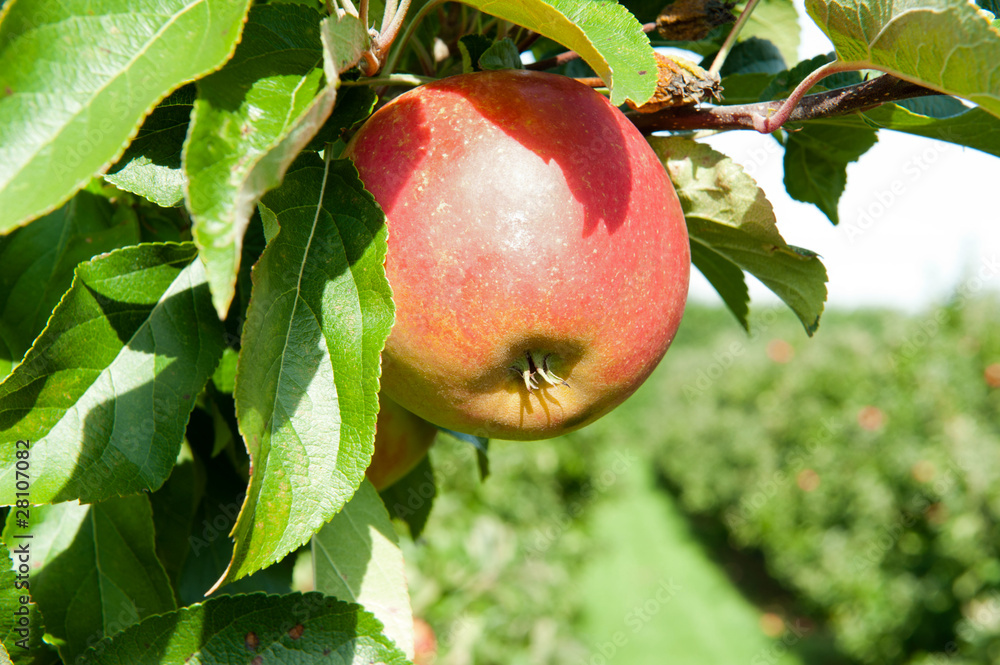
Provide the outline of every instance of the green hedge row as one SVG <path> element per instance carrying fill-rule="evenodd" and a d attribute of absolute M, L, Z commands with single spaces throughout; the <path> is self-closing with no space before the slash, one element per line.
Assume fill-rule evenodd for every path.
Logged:
<path fill-rule="evenodd" d="M 735 548 L 762 552 L 768 573 L 826 625 L 842 651 L 862 663 L 1000 663 L 1000 302 L 958 297 L 949 304 L 914 317 L 883 313 L 827 314 L 816 338 L 809 340 L 772 312 L 757 318 L 748 338 L 724 331 L 716 317 L 694 310 L 668 364 L 669 378 L 659 373 L 658 391 L 665 404 L 682 404 L 671 426 L 662 428 L 654 444 L 659 469 L 691 514 L 708 516 L 723 528 Z"/>

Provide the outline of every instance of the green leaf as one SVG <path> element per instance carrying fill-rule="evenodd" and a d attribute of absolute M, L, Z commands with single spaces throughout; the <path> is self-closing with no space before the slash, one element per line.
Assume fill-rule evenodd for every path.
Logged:
<path fill-rule="evenodd" d="M 706 145 L 681 137 L 662 138 L 652 137 L 649 142 L 663 162 L 676 189 L 684 211 L 692 247 L 699 243 L 708 251 L 692 250 L 702 261 L 706 256 L 715 264 L 706 275 L 724 287 L 723 299 L 744 326 L 747 314 L 737 301 L 742 297 L 740 285 L 735 284 L 733 269 L 725 265 L 726 261 L 756 277 L 776 294 L 794 311 L 810 335 L 816 330 L 826 297 L 826 270 L 815 254 L 787 245 L 776 228 L 773 210 L 754 180 L 735 162 Z"/>
<path fill-rule="evenodd" d="M 361 85 L 359 86 L 343 86 L 338 90 L 336 104 L 333 111 L 327 121 L 310 142 L 306 149 L 318 152 L 324 149 L 326 143 L 334 143 L 341 138 L 345 131 L 350 129 L 370 115 L 374 108 L 378 98 L 371 86 Z"/>
<path fill-rule="evenodd" d="M 373 485 L 367 479 L 339 514 L 313 537 L 312 544 L 315 590 L 362 606 L 383 623 L 384 632 L 411 659 L 414 651 L 413 621 L 402 553 L 388 513 Z"/>
<path fill-rule="evenodd" d="M 253 270 L 253 291 L 244 329 L 235 387 L 238 421 L 251 458 L 253 471 L 245 505 L 233 533 L 236 541 L 232 562 L 220 585 L 264 567 L 305 543 L 317 529 L 344 506 L 361 483 L 373 450 L 381 351 L 393 320 L 391 296 L 383 265 L 386 249 L 385 217 L 369 193 L 365 191 L 352 164 L 347 159 L 325 163 L 313 154 L 304 154 L 289 171 L 282 186 L 264 197 L 260 205 L 266 227 L 277 225 L 280 229 Z"/>
<path fill-rule="evenodd" d="M 768 40 L 752 37 L 736 43 L 720 70 L 720 75 L 727 77 L 739 74 L 775 74 L 786 69 L 786 64 L 783 56 L 778 48 Z M 705 58 L 702 63 L 702 67 L 709 67 L 714 58 L 714 54 Z"/>
<path fill-rule="evenodd" d="M 260 594 L 221 597 L 146 620 L 118 635 L 97 645 L 85 655 L 83 665 L 158 665 L 168 663 L 219 665 L 227 663 L 281 663 L 285 665 L 305 665 L 323 660 L 346 665 L 408 665 L 407 659 L 381 632 L 382 626 L 369 612 L 318 593 L 295 594 L 277 596 Z"/>
<path fill-rule="evenodd" d="M 995 156 L 1000 156 L 1000 125 L 994 116 L 980 108 L 969 109 L 963 106 L 961 113 L 940 118 L 919 114 L 899 104 L 889 103 L 859 114 L 839 116 L 815 120 L 808 123 L 825 125 L 840 129 L 861 129 L 878 127 L 944 141 L 976 149 Z M 938 102 L 949 98 L 935 98 Z"/>
<path fill-rule="evenodd" d="M 615 2 L 594 0 L 462 0 L 467 4 L 487 13 L 520 25 L 556 41 L 580 54 L 583 59 L 610 88 L 612 104 L 619 105 L 630 99 L 638 106 L 649 100 L 655 92 L 658 72 L 653 50 L 640 24 L 628 10 Z"/>
<path fill-rule="evenodd" d="M 749 292 L 743 271 L 739 266 L 709 246 L 700 242 L 692 241 L 691 246 L 692 263 L 701 272 L 720 295 L 728 309 L 732 312 L 744 329 L 749 330 Z"/>
<path fill-rule="evenodd" d="M 70 286 L 76 265 L 98 254 L 139 242 L 138 222 L 134 215 L 118 214 L 107 199 L 87 191 L 81 191 L 61 208 L 26 226 L 0 237 L 0 340 L 0 377 L 6 376 L 14 364 L 20 361 L 45 324 L 62 295 Z"/>
<path fill-rule="evenodd" d="M 741 34 L 748 36 L 754 36 L 767 40 L 775 45 L 781 53 L 785 61 L 794 63 L 799 60 L 798 53 L 800 38 L 800 27 L 798 13 L 792 0 L 764 0 L 755 7 Z"/>
<path fill-rule="evenodd" d="M 138 133 L 117 163 L 102 178 L 121 189 L 141 196 L 163 207 L 177 206 L 183 202 L 184 194 L 185 176 L 181 166 L 182 147 L 187 135 L 194 98 L 194 86 L 189 85 L 179 89 L 158 105 L 145 120 Z"/>
<path fill-rule="evenodd" d="M 619 3 L 624 6 L 642 23 L 654 22 L 661 11 L 668 3 L 663 0 L 623 0 Z"/>
<path fill-rule="evenodd" d="M 475 71 L 481 71 L 480 59 L 490 48 L 493 44 L 493 40 L 479 34 L 472 34 L 463 36 L 459 40 L 458 45 L 462 61 L 462 69 L 463 73 L 471 73 Z"/>
<path fill-rule="evenodd" d="M 522 69 L 523 67 L 516 45 L 509 39 L 503 39 L 495 42 L 481 55 L 478 61 L 480 67 L 483 71 L 506 69 Z"/>
<path fill-rule="evenodd" d="M 796 131 L 787 133 L 784 158 L 784 182 L 789 195 L 796 200 L 815 204 L 834 224 L 839 223 L 838 202 L 846 186 L 848 164 L 855 161 L 877 142 L 877 131 L 870 128 L 849 129 L 809 123 Z"/>
<path fill-rule="evenodd" d="M 221 392 L 232 394 L 235 387 L 235 379 L 238 356 L 238 352 L 230 348 L 226 348 L 212 378 L 213 383 L 216 389 Z"/>
<path fill-rule="evenodd" d="M 195 531 L 195 515 L 200 502 L 205 493 L 206 475 L 203 468 L 193 459 L 189 448 L 185 446 L 167 481 L 155 492 L 150 495 L 155 531 L 156 552 L 172 585 L 176 588 L 182 566 L 189 552 L 191 540 Z"/>
<path fill-rule="evenodd" d="M 420 536 L 426 524 L 437 492 L 434 474 L 429 455 L 425 455 L 421 461 L 405 476 L 381 493 L 382 500 L 392 518 L 404 521 L 407 525 L 414 540 Z"/>
<path fill-rule="evenodd" d="M 57 207 L 96 174 L 115 162 L 140 124 L 157 102 L 173 89 L 219 67 L 229 57 L 239 37 L 249 0 L 159 0 L 143 3 L 126 0 L 106 0 L 97 5 L 89 0 L 19 0 L 7 3 L 0 29 L 0 232 Z"/>
<path fill-rule="evenodd" d="M 222 354 L 223 330 L 211 307 L 204 269 L 192 244 L 149 244 L 123 248 L 78 266 L 73 284 L 21 364 L 0 385 L 0 502 L 10 504 L 14 499 L 15 440 L 32 441 L 32 502 L 44 503 L 79 499 L 86 503 L 161 486 L 174 465 L 190 410 Z"/>
<path fill-rule="evenodd" d="M 30 533 L 22 529 L 16 529 L 19 533 L 10 537 L 12 554 L 4 542 L 0 541 L 0 644 L 8 646 L 15 665 L 46 665 L 58 661 L 57 653 L 42 642 L 44 631 L 43 620 L 37 604 L 31 599 L 31 577 L 33 573 L 31 562 L 33 555 L 31 544 L 33 539 Z M 0 663 L 12 661 L 4 661 L 0 657 Z M 14 514 L 10 519 L 16 521 Z"/>
<path fill-rule="evenodd" d="M 894 2 L 890 0 L 806 0 L 807 11 L 833 42 L 839 59 L 858 63 L 945 93 L 958 95 L 977 104 L 994 115 L 1000 115 L 1000 79 L 997 75 L 997 64 L 1000 60 L 1000 33 L 991 27 L 989 21 L 972 3 L 953 0 L 912 0 L 908 2 Z"/>
<path fill-rule="evenodd" d="M 205 600 L 206 592 L 226 569 L 232 554 L 232 543 L 228 535 L 235 524 L 245 497 L 247 457 L 234 449 L 222 455 L 212 456 L 213 435 L 210 417 L 199 408 L 193 411 L 187 439 L 194 458 L 189 460 L 186 445 L 174 472 L 162 488 L 152 495 L 158 554 L 172 580 L 179 605 L 188 605 Z M 286 593 L 291 591 L 292 567 L 296 557 L 286 557 L 282 562 L 216 591 L 214 596 L 259 592 Z"/>
<path fill-rule="evenodd" d="M 172 610 L 176 607 L 168 578 L 155 554 L 152 513 L 148 498 L 142 494 L 110 500 L 89 506 L 71 503 L 31 508 L 31 592 L 45 618 L 47 630 L 65 662 L 72 662 L 99 637 L 113 634 L 149 616 Z M 18 543 L 9 520 L 3 539 L 9 548 Z"/>
<path fill-rule="evenodd" d="M 775 76 L 771 73 L 758 72 L 756 73 L 732 74 L 722 79 L 724 103 L 730 105 L 755 103 L 761 100 L 761 95 Z"/>
<path fill-rule="evenodd" d="M 243 236 L 258 199 L 268 190 L 278 185 L 289 165 L 320 128 L 333 109 L 340 63 L 335 66 L 332 61 L 324 74 L 324 51 L 319 13 L 304 4 L 258 5 L 251 10 L 243 39 L 232 59 L 222 70 L 199 81 L 189 139 L 185 145 L 183 164 L 188 178 L 187 201 L 194 220 L 193 233 L 209 275 L 214 304 L 221 319 L 225 317 L 234 294 Z M 351 65 L 356 62 L 370 37 L 356 17 L 346 16 L 339 20 L 331 16 L 323 21 L 324 38 L 331 52 Z"/>
<path fill-rule="evenodd" d="M 483 439 L 482 446 L 476 448 L 477 460 L 477 466 L 479 473 L 480 481 L 484 482 L 490 474 L 490 468 L 488 452 L 488 446 L 489 442 Z"/>

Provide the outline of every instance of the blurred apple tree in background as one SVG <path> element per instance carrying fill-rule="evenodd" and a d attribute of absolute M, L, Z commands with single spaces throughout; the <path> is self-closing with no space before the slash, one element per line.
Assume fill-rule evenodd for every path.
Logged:
<path fill-rule="evenodd" d="M 529 446 L 496 443 L 489 479 L 480 485 L 470 447 L 447 438 L 431 451 L 441 487 L 423 537 L 407 549 L 415 611 L 435 625 L 442 663 L 804 663 L 979 664 L 997 662 L 1000 652 L 1000 297 L 958 293 L 950 303 L 914 316 L 878 310 L 826 313 L 826 327 L 810 341 L 787 313 L 769 309 L 752 318 L 750 337 L 726 326 L 729 313 L 692 306 L 671 352 L 635 398 L 589 429 Z"/>

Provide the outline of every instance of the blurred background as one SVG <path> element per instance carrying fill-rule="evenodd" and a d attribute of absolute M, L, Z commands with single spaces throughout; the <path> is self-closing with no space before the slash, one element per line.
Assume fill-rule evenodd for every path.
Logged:
<path fill-rule="evenodd" d="M 437 665 L 482 664 L 860 664 L 957 665 L 1000 662 L 1000 299 L 990 293 L 957 292 L 947 302 L 915 314 L 882 309 L 830 310 L 812 340 L 783 306 L 758 308 L 749 335 L 722 308 L 691 305 L 675 343 L 652 378 L 617 411 L 577 433 L 547 442 L 491 442 L 489 478 L 480 483 L 473 446 L 442 435 L 431 453 L 439 493 L 418 540 L 403 538 L 414 610 L 437 634 Z"/>

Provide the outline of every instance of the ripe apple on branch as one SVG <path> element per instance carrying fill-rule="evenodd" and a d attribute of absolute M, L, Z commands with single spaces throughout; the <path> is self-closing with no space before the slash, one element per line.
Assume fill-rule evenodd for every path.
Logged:
<path fill-rule="evenodd" d="M 537 72 L 505 70 L 461 75 L 416 88 L 381 108 L 352 139 L 345 154 L 354 161 L 366 186 L 385 210 L 389 235 L 386 268 L 396 304 L 396 321 L 383 353 L 382 391 L 402 406 L 438 426 L 480 436 L 513 439 L 548 438 L 579 428 L 615 407 L 637 388 L 662 358 L 679 325 L 687 292 L 690 264 L 689 244 L 682 210 L 662 164 L 636 128 L 601 95 L 571 79 Z"/>

